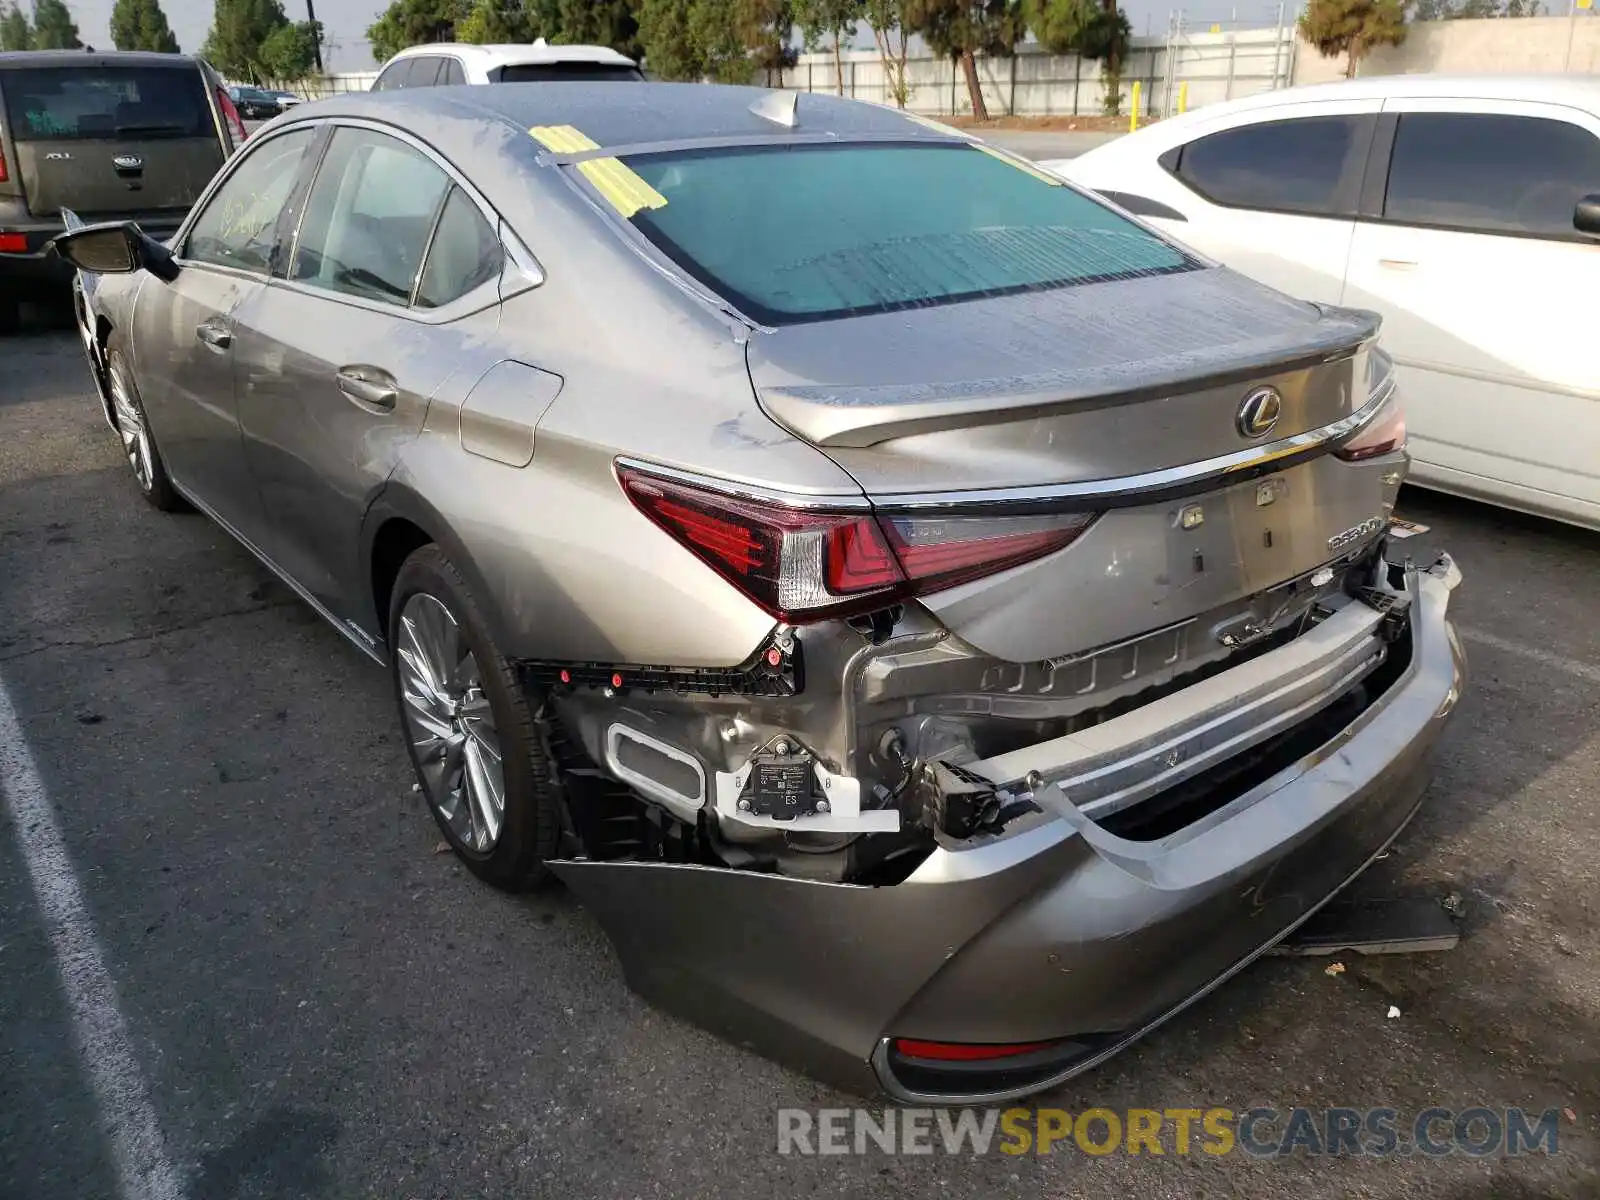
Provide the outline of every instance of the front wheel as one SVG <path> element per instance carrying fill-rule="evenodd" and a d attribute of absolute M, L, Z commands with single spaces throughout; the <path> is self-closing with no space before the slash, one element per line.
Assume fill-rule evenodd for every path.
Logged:
<path fill-rule="evenodd" d="M 169 512 L 184 511 L 188 506 L 171 482 L 149 426 L 148 418 L 120 347 L 111 346 L 107 358 L 108 387 L 111 397 L 113 418 L 126 458 L 145 499 L 158 510 Z"/>
<path fill-rule="evenodd" d="M 401 567 L 391 598 L 389 624 L 391 672 L 412 763 L 432 813 L 449 844 L 477 876 L 504 890 L 523 890 L 544 880 L 544 861 L 556 852 L 560 828 L 555 768 L 547 754 L 535 717 L 512 667 L 497 648 L 464 578 L 438 546 L 428 545 L 414 552 Z"/>

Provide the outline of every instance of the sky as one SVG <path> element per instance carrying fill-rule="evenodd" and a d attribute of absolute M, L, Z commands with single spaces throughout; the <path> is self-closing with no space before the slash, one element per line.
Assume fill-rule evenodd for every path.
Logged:
<path fill-rule="evenodd" d="M 361 71 L 375 68 L 365 36 L 365 28 L 375 20 L 388 0 L 313 0 L 329 40 L 323 54 L 330 71 Z M 1241 27 L 1273 25 L 1279 7 L 1274 0 L 1192 0 L 1184 6 L 1186 28 L 1204 30 L 1214 22 L 1226 23 L 1235 11 Z M 160 0 L 183 52 L 198 52 L 211 23 L 213 0 Z M 79 29 L 81 41 L 100 49 L 113 49 L 108 29 L 113 0 L 66 0 Z M 1136 35 L 1164 33 L 1176 8 L 1169 0 L 1122 0 Z M 290 20 L 306 20 L 305 0 L 283 0 Z M 863 49 L 871 47 L 870 34 L 860 42 Z M 30 0 L 20 0 L 21 7 L 31 8 Z M 1290 0 L 1288 7 L 1292 12 L 1299 0 Z"/>

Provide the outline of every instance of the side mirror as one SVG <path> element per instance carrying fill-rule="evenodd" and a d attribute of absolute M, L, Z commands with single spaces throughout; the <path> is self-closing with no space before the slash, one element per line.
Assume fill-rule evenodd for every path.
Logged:
<path fill-rule="evenodd" d="M 1600 192 L 1583 196 L 1578 202 L 1575 210 L 1573 223 L 1576 230 L 1586 234 L 1600 236 Z"/>
<path fill-rule="evenodd" d="M 57 254 L 75 268 L 99 274 L 129 273 L 145 268 L 165 282 L 175 279 L 178 269 L 167 247 L 145 234 L 132 221 L 81 226 L 57 236 L 52 243 Z"/>

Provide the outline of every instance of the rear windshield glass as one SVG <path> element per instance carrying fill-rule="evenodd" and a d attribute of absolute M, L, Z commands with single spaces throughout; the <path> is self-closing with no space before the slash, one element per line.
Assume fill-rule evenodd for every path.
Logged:
<path fill-rule="evenodd" d="M 498 81 L 507 83 L 564 81 L 569 82 L 617 81 L 641 81 L 643 77 L 637 68 L 624 65 L 581 62 L 553 62 L 536 64 L 514 64 L 501 67 Z"/>
<path fill-rule="evenodd" d="M 23 69 L 7 73 L 4 88 L 13 139 L 36 140 L 187 137 L 214 136 L 198 71 L 192 68 L 133 67 L 119 68 L 51 68 Z"/>
<path fill-rule="evenodd" d="M 755 319 L 771 324 L 791 323 L 1191 269 L 1200 265 L 1185 253 L 1049 176 L 968 145 L 857 144 L 844 146 L 750 147 L 628 156 L 625 162 L 667 202 L 663 206 L 641 208 L 630 218 L 638 229 L 681 267 Z"/>

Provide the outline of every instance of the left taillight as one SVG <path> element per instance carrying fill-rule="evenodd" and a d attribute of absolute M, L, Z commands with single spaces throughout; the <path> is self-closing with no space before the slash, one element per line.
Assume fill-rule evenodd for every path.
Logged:
<path fill-rule="evenodd" d="M 1020 517 L 877 516 L 870 509 L 811 509 L 739 495 L 618 465 L 617 473 L 625 493 L 640 511 L 766 611 L 794 625 L 871 611 L 884 605 L 990 575 L 1066 547 L 1093 521 L 1093 514 L 1078 513 Z"/>
<path fill-rule="evenodd" d="M 236 107 L 224 88 L 216 88 L 216 97 L 220 108 L 229 127 L 230 133 L 239 146 L 248 138 L 248 132 Z"/>

